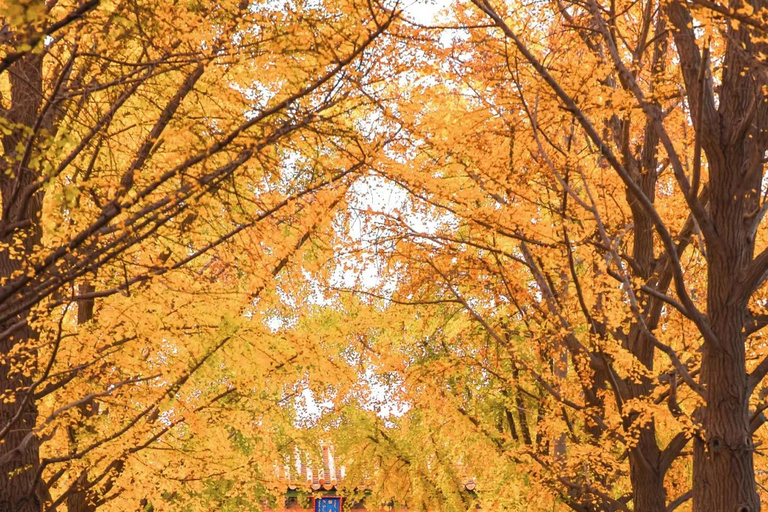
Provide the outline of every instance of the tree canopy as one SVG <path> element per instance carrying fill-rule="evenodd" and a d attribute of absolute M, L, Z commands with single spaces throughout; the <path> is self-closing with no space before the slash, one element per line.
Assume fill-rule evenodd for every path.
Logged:
<path fill-rule="evenodd" d="M 280 502 L 288 478 L 315 458 L 320 443 L 330 443 L 347 469 L 344 492 L 378 504 L 401 504 L 413 510 L 513 510 L 758 512 L 767 496 L 761 441 L 765 438 L 768 245 L 766 165 L 768 152 L 768 7 L 760 0 L 468 0 L 446 1 L 429 17 L 418 4 L 375 0 L 302 1 L 0 0 L 0 130 L 4 149 L 0 167 L 0 510 L 260 510 Z"/>

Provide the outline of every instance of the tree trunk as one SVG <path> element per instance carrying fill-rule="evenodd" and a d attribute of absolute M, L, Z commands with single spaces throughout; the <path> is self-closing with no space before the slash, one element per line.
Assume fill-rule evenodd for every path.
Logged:
<path fill-rule="evenodd" d="M 760 184 L 762 172 L 755 172 L 754 161 L 760 162 L 764 146 L 764 134 L 760 133 L 759 122 L 740 137 L 732 139 L 733 125 L 724 122 L 721 138 L 732 142 L 709 154 L 712 195 L 710 209 L 712 223 L 718 235 L 716 242 L 709 243 L 707 307 L 707 318 L 717 340 L 705 342 L 702 356 L 701 381 L 706 391 L 706 405 L 702 413 L 703 438 L 694 440 L 693 512 L 756 512 L 760 510 L 753 463 L 753 446 L 749 418 L 749 393 L 745 358 L 746 328 L 748 316 L 747 303 L 750 293 L 740 286 L 751 267 L 755 241 L 750 235 L 750 212 L 758 207 Z M 726 120 L 737 117 L 747 109 L 746 105 L 757 92 L 754 83 L 743 81 L 743 65 L 731 50 L 726 52 L 726 62 L 730 69 L 724 71 L 723 101 L 719 109 L 721 117 Z"/>
<path fill-rule="evenodd" d="M 744 321 L 744 307 L 724 307 L 722 311 L 711 311 L 713 329 L 720 339 L 721 348 L 706 347 L 702 362 L 701 379 L 707 390 L 707 406 L 703 413 L 704 439 L 694 439 L 694 472 L 693 491 L 695 512 L 756 512 L 761 510 L 754 476 L 752 438 L 749 426 L 747 380 L 745 368 L 744 336 L 741 332 Z M 715 284 L 711 279 L 710 286 Z"/>
<path fill-rule="evenodd" d="M 706 126 L 698 127 L 709 165 L 711 190 L 710 218 L 716 235 L 707 240 L 708 262 L 707 317 L 716 340 L 705 342 L 702 356 L 701 381 L 706 391 L 706 406 L 702 413 L 704 438 L 695 440 L 693 495 L 695 512 L 756 512 L 760 510 L 753 464 L 753 446 L 749 418 L 749 393 L 745 359 L 746 327 L 748 316 L 747 304 L 751 293 L 742 284 L 751 269 L 754 255 L 754 236 L 750 234 L 752 226 L 751 214 L 759 208 L 763 171 L 763 159 L 767 141 L 765 125 L 768 114 L 759 82 L 750 69 L 749 52 L 757 51 L 748 32 L 743 29 L 732 29 L 725 54 L 720 95 L 721 101 L 716 114 L 722 125 L 715 135 L 705 133 Z"/>
<path fill-rule="evenodd" d="M 31 381 L 30 377 L 19 372 L 17 365 L 18 358 L 14 357 L 9 360 L 8 356 L 16 344 L 24 344 L 35 335 L 28 327 L 17 330 L 15 335 L 0 342 L 0 353 L 4 359 L 0 366 L 0 387 L 4 398 L 0 406 L 0 428 L 11 427 L 3 437 L 0 446 L 0 458 L 9 460 L 0 466 L 0 511 L 27 512 L 39 511 L 41 507 L 40 500 L 36 493 L 37 484 L 36 480 L 39 463 L 39 442 L 33 432 L 37 419 L 37 412 L 33 400 L 25 404 L 19 414 L 19 408 Z M 4 277 L 10 265 L 7 257 L 4 253 L 0 258 L 0 271 Z M 0 330 L 8 329 L 8 325 L 1 325 Z M 6 398 L 12 398 L 11 402 L 6 402 Z"/>
<path fill-rule="evenodd" d="M 659 469 L 659 452 L 656 442 L 654 428 L 645 428 L 641 434 L 637 447 L 631 450 L 629 455 L 630 469 L 630 478 L 633 495 L 634 510 L 648 512 L 666 512 L 666 491 L 664 487 L 664 472 Z M 655 453 L 656 457 L 651 456 Z"/>
<path fill-rule="evenodd" d="M 728 270 L 735 261 L 727 257 L 713 258 L 710 264 L 708 311 L 712 329 L 719 339 L 719 347 L 705 346 L 702 360 L 701 379 L 707 393 L 707 404 L 703 414 L 704 439 L 694 439 L 694 471 L 693 488 L 694 512 L 756 512 L 760 510 L 754 472 L 752 438 L 749 423 L 749 400 L 745 362 L 745 342 L 744 327 L 746 319 L 744 304 L 729 304 L 728 298 L 733 277 Z"/>
<path fill-rule="evenodd" d="M 34 432 L 38 414 L 33 398 L 26 396 L 33 380 L 29 366 L 22 370 L 21 363 L 36 360 L 33 346 L 37 335 L 27 323 L 29 312 L 23 312 L 0 325 L 0 389 L 3 399 L 0 403 L 0 429 L 7 431 L 0 440 L 0 511 L 35 512 L 40 511 L 45 494 L 39 481 L 39 440 Z M 43 197 L 34 194 L 25 204 L 20 204 L 18 190 L 22 190 L 37 179 L 37 174 L 19 163 L 22 157 L 17 150 L 26 144 L 29 130 L 36 121 L 42 101 L 42 55 L 31 54 L 18 61 L 8 69 L 11 85 L 11 108 L 0 115 L 15 126 L 11 134 L 2 138 L 5 160 L 0 165 L 0 186 L 3 214 L 0 228 L 5 234 L 8 225 L 17 222 L 28 222 L 30 226 L 4 235 L 1 241 L 18 250 L 20 245 L 24 253 L 13 255 L 7 249 L 0 253 L 0 279 L 4 282 L 29 263 L 41 240 L 39 221 Z M 0 310 L 10 307 L 6 302 Z"/>

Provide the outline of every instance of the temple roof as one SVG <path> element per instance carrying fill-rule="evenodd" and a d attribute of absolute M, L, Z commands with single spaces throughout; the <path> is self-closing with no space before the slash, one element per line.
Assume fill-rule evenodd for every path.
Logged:
<path fill-rule="evenodd" d="M 307 466 L 301 458 L 297 455 L 296 471 L 291 471 L 290 466 L 282 467 L 282 479 L 286 481 L 287 489 L 292 490 L 306 489 L 313 491 L 330 491 L 336 488 L 345 478 L 345 469 L 343 465 L 337 465 L 333 453 L 333 449 L 330 444 L 325 443 L 321 445 L 322 455 L 322 465 L 314 466 Z M 472 492 L 477 487 L 474 478 L 464 475 L 461 481 L 461 487 L 465 490 Z M 369 486 L 365 483 L 356 487 L 366 488 Z"/>
<path fill-rule="evenodd" d="M 298 462 L 298 475 L 296 479 L 293 472 L 287 465 L 283 470 L 283 476 L 287 481 L 288 488 L 292 490 L 303 487 L 307 487 L 314 491 L 325 490 L 330 490 L 336 487 L 337 483 L 340 483 L 344 477 L 345 472 L 343 466 L 337 467 L 333 454 L 332 447 L 328 444 L 321 444 L 322 454 L 322 466 L 318 467 L 312 467 L 305 465 L 303 461 Z"/>

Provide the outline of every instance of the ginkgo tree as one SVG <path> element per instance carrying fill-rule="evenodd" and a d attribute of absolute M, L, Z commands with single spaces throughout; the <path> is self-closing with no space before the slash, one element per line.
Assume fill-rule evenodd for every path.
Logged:
<path fill-rule="evenodd" d="M 140 482 L 169 468 L 202 461 L 170 447 L 198 439 L 204 455 L 205 424 L 213 421 L 212 408 L 257 390 L 256 381 L 291 363 L 291 355 L 265 347 L 250 367 L 241 362 L 269 333 L 259 326 L 260 297 L 330 215 L 353 176 L 371 162 L 376 134 L 363 122 L 371 100 L 362 93 L 381 36 L 391 24 L 394 12 L 373 2 L 291 3 L 227 1 L 177 3 L 111 0 L 9 1 L 0 3 L 0 100 L 2 221 L 0 225 L 0 355 L 0 508 L 25 512 L 66 506 L 70 510 L 92 510 L 112 500 L 124 509 L 147 504 Z M 167 440 L 168 456 L 142 465 L 142 453 Z M 231 425 L 248 430 L 237 417 L 257 407 L 257 400 L 232 411 Z M 176 482 L 192 482 L 216 472 L 214 467 L 184 474 Z M 281 387 L 275 382 L 260 404 L 274 403 Z M 269 422 L 251 418 L 250 429 Z"/>
<path fill-rule="evenodd" d="M 400 25 L 403 37 L 413 44 L 400 55 L 412 64 L 407 87 L 382 91 L 381 114 L 403 135 L 390 147 L 393 158 L 376 169 L 378 176 L 410 197 L 399 210 L 358 212 L 375 235 L 358 245 L 359 253 L 382 263 L 381 288 L 351 287 L 361 295 L 376 296 L 385 305 L 407 304 L 428 311 L 437 303 L 483 328 L 463 344 L 443 347 L 451 364 L 479 365 L 510 398 L 505 407 L 514 414 L 516 397 L 535 400 L 540 411 L 507 426 L 506 437 L 522 439 L 530 470 L 573 510 L 672 510 L 692 500 L 693 511 L 756 511 L 760 509 L 755 461 L 765 405 L 764 379 L 768 365 L 764 352 L 765 202 L 766 107 L 764 6 L 758 2 L 562 2 L 534 3 L 479 1 L 453 3 L 440 26 Z M 466 419 L 491 435 L 479 415 Z"/>

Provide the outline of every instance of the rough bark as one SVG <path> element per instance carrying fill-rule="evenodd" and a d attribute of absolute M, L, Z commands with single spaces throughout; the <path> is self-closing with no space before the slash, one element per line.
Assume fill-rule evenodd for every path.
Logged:
<path fill-rule="evenodd" d="M 702 358 L 701 380 L 707 391 L 707 404 L 703 413 L 704 438 L 694 439 L 694 476 L 693 487 L 694 511 L 699 512 L 756 512 L 761 508 L 756 490 L 751 432 L 749 422 L 749 398 L 745 365 L 745 341 L 746 303 L 733 303 L 731 292 L 734 281 L 733 268 L 739 268 L 751 255 L 751 250 L 728 234 L 727 230 L 723 233 L 729 240 L 722 254 L 710 254 L 708 306 L 710 323 L 719 341 L 719 346 L 705 346 Z M 740 223 L 732 201 L 715 201 L 711 207 L 715 218 L 724 215 L 720 220 L 727 222 L 727 216 Z"/>
<path fill-rule="evenodd" d="M 750 206 L 748 201 L 734 200 L 742 184 L 743 152 L 737 148 L 726 152 L 725 166 L 718 169 L 716 161 L 711 163 L 712 189 L 711 212 L 714 224 L 722 239 L 715 250 L 709 250 L 707 311 L 711 327 L 717 338 L 718 344 L 705 344 L 702 356 L 701 379 L 707 393 L 706 407 L 702 412 L 704 437 L 694 440 L 694 468 L 693 495 L 695 512 L 754 512 L 761 510 L 754 475 L 752 436 L 749 421 L 749 397 L 745 358 L 745 330 L 748 318 L 745 298 L 736 285 L 748 269 L 752 258 L 753 243 L 749 238 L 744 220 Z"/>
<path fill-rule="evenodd" d="M 27 323 L 29 313 L 19 315 L 0 325 L 0 332 L 13 331 L 11 335 L 0 338 L 0 389 L 3 399 L 0 403 L 0 428 L 7 431 L 0 441 L 0 460 L 7 460 L 0 467 L 0 511 L 31 512 L 40 510 L 45 493 L 41 491 L 38 480 L 39 456 L 39 441 L 33 431 L 37 420 L 37 410 L 33 400 L 26 397 L 33 380 L 29 368 L 20 371 L 21 361 L 36 360 L 32 344 L 37 335 Z M 4 160 L 0 165 L 0 192 L 2 196 L 2 244 L 10 244 L 12 237 L 22 238 L 24 254 L 14 256 L 7 250 L 0 252 L 0 280 L 5 280 L 21 269 L 25 262 L 32 257 L 34 249 L 40 241 L 41 233 L 38 223 L 43 197 L 35 195 L 23 203 L 18 202 L 15 191 L 28 185 L 38 178 L 36 173 L 24 166 L 18 150 L 23 146 L 26 130 L 34 125 L 41 106 L 42 90 L 42 56 L 31 53 L 17 61 L 8 69 L 11 85 L 11 108 L 0 114 L 15 127 L 11 134 L 3 137 Z M 15 222 L 27 222 L 29 227 L 7 234 L 7 226 Z"/>
<path fill-rule="evenodd" d="M 747 304 L 751 290 L 742 285 L 753 264 L 754 242 L 752 216 L 758 207 L 763 171 L 762 158 L 766 149 L 765 127 L 768 113 L 760 91 L 762 84 L 758 74 L 750 72 L 750 55 L 759 50 L 746 27 L 729 28 L 719 94 L 720 102 L 715 112 L 707 64 L 688 25 L 691 17 L 684 5 L 673 3 L 668 11 L 676 29 L 675 41 L 682 65 L 691 111 L 703 119 L 696 133 L 709 165 L 711 192 L 709 216 L 716 235 L 706 237 L 708 267 L 707 318 L 716 340 L 704 344 L 702 355 L 701 381 L 706 391 L 706 406 L 700 411 L 703 433 L 694 443 L 693 512 L 755 512 L 760 510 L 754 472 L 752 435 L 749 423 L 749 390 L 745 356 L 746 332 L 749 318 Z"/>

